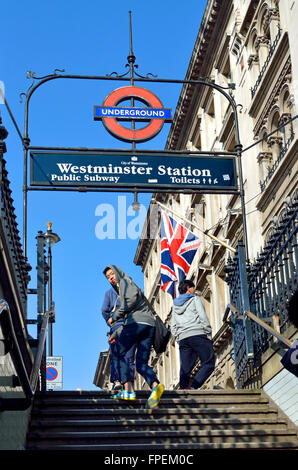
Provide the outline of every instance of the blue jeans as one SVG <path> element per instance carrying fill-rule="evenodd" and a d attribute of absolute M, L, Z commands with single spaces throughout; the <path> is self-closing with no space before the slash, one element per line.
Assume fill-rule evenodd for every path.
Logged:
<path fill-rule="evenodd" d="M 116 352 L 118 360 L 118 368 L 120 372 L 121 382 L 124 383 L 131 381 L 130 379 L 129 368 L 125 360 L 125 354 L 134 344 L 137 350 L 135 359 L 137 372 L 145 379 L 151 389 L 153 381 L 159 382 L 153 369 L 148 364 L 152 344 L 154 335 L 155 327 L 149 325 L 137 323 L 130 323 L 132 324 L 125 325 L 120 335 L 115 344 L 116 346 Z"/>
<path fill-rule="evenodd" d="M 116 348 L 116 344 L 110 344 L 110 381 L 113 382 L 117 381 L 121 381 L 120 373 Z M 124 359 L 128 366 L 129 370 L 129 377 L 130 377 L 129 381 L 133 383 L 135 376 L 135 355 L 136 345 L 134 345 L 125 353 Z M 111 327 L 111 334 L 115 331 L 124 324 L 116 324 Z"/>
<path fill-rule="evenodd" d="M 212 373 L 215 367 L 215 358 L 212 341 L 208 339 L 206 335 L 196 335 L 181 340 L 179 343 L 180 357 L 180 384 L 179 382 L 180 389 L 184 389 L 189 386 L 190 376 L 192 369 L 199 358 L 201 362 L 201 366 L 198 372 L 192 381 L 191 388 L 197 389 L 203 385 L 203 384 Z"/>

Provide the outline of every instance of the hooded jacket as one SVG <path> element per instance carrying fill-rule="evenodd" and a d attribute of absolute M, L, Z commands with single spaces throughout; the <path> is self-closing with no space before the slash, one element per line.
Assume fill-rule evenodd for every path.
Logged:
<path fill-rule="evenodd" d="M 114 265 L 110 265 L 106 267 L 113 270 L 115 274 L 117 282 L 117 289 L 119 293 L 120 301 L 120 305 L 113 313 L 112 318 L 113 322 L 117 321 L 121 318 L 124 318 L 124 324 L 139 323 L 147 324 L 151 326 L 155 326 L 154 310 L 140 288 L 134 283 L 130 276 L 129 276 L 118 267 Z M 118 329 L 112 336 L 119 336 L 120 333 Z"/>
<path fill-rule="evenodd" d="M 102 315 L 105 321 L 107 322 L 110 317 L 110 313 L 114 308 L 116 302 L 116 307 L 120 307 L 120 302 L 118 298 L 118 294 L 116 290 L 112 287 L 105 293 L 105 294 L 102 306 Z M 123 324 L 123 320 L 122 318 L 122 322 Z"/>
<path fill-rule="evenodd" d="M 174 300 L 174 304 L 172 312 L 171 325 L 171 331 L 173 335 L 178 342 L 188 337 L 196 335 L 206 335 L 210 337 L 212 332 L 211 328 L 204 306 L 200 297 L 193 294 L 186 293 L 181 295 Z"/>

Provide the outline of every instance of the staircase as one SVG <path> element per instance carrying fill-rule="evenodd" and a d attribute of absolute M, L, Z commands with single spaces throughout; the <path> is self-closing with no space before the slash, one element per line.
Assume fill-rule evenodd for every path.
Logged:
<path fill-rule="evenodd" d="M 158 451 L 162 449 L 289 449 L 298 450 L 297 429 L 289 429 L 287 420 L 281 418 L 278 413 L 278 409 L 272 406 L 265 395 L 258 390 L 249 390 L 233 391 L 215 390 L 213 391 L 165 391 L 158 408 L 148 410 L 144 408 L 149 392 L 137 391 L 137 398 L 135 402 L 119 401 L 111 398 L 111 393 L 106 391 L 54 391 L 38 394 L 34 401 L 27 438 L 26 450 L 143 450 Z"/>

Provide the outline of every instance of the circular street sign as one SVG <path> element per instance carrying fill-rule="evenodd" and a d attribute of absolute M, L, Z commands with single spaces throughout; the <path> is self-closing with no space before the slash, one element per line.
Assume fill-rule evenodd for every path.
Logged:
<path fill-rule="evenodd" d="M 127 142 L 144 142 L 156 136 L 161 130 L 164 123 L 164 119 L 156 118 L 152 118 L 147 126 L 139 129 L 130 129 L 123 126 L 119 123 L 115 117 L 103 117 L 102 120 L 105 127 L 114 137 Z M 116 106 L 120 103 L 131 98 L 135 98 L 150 107 L 155 108 L 163 108 L 163 105 L 157 96 L 148 90 L 137 86 L 127 86 L 115 90 L 105 98 L 103 105 L 107 107 Z"/>
<path fill-rule="evenodd" d="M 55 380 L 58 376 L 58 370 L 51 366 L 46 368 L 46 380 L 52 381 Z"/>

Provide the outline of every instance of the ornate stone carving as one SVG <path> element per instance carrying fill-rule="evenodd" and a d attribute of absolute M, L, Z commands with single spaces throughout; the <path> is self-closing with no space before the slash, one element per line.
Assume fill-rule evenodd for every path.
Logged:
<path fill-rule="evenodd" d="M 249 68 L 254 64 L 258 64 L 259 62 L 259 58 L 257 54 L 250 54 L 249 58 L 248 56 L 248 61 L 247 61 Z"/>
<path fill-rule="evenodd" d="M 258 51 L 261 46 L 265 46 L 269 48 L 270 40 L 267 36 L 263 35 L 265 36 L 258 36 L 258 37 L 255 43 L 256 48 Z"/>
<path fill-rule="evenodd" d="M 266 162 L 267 163 L 272 161 L 272 153 L 270 152 L 260 152 L 257 157 L 257 160 L 259 164 Z"/>
<path fill-rule="evenodd" d="M 290 117 L 292 117 L 290 113 L 283 113 L 280 117 L 279 121 L 279 125 L 281 125 L 285 123 L 286 122 L 292 118 Z"/>
<path fill-rule="evenodd" d="M 274 135 L 270 137 L 269 137 L 267 141 L 269 147 L 272 147 L 276 145 L 280 147 L 282 146 L 283 141 L 282 137 L 281 137 Z"/>

